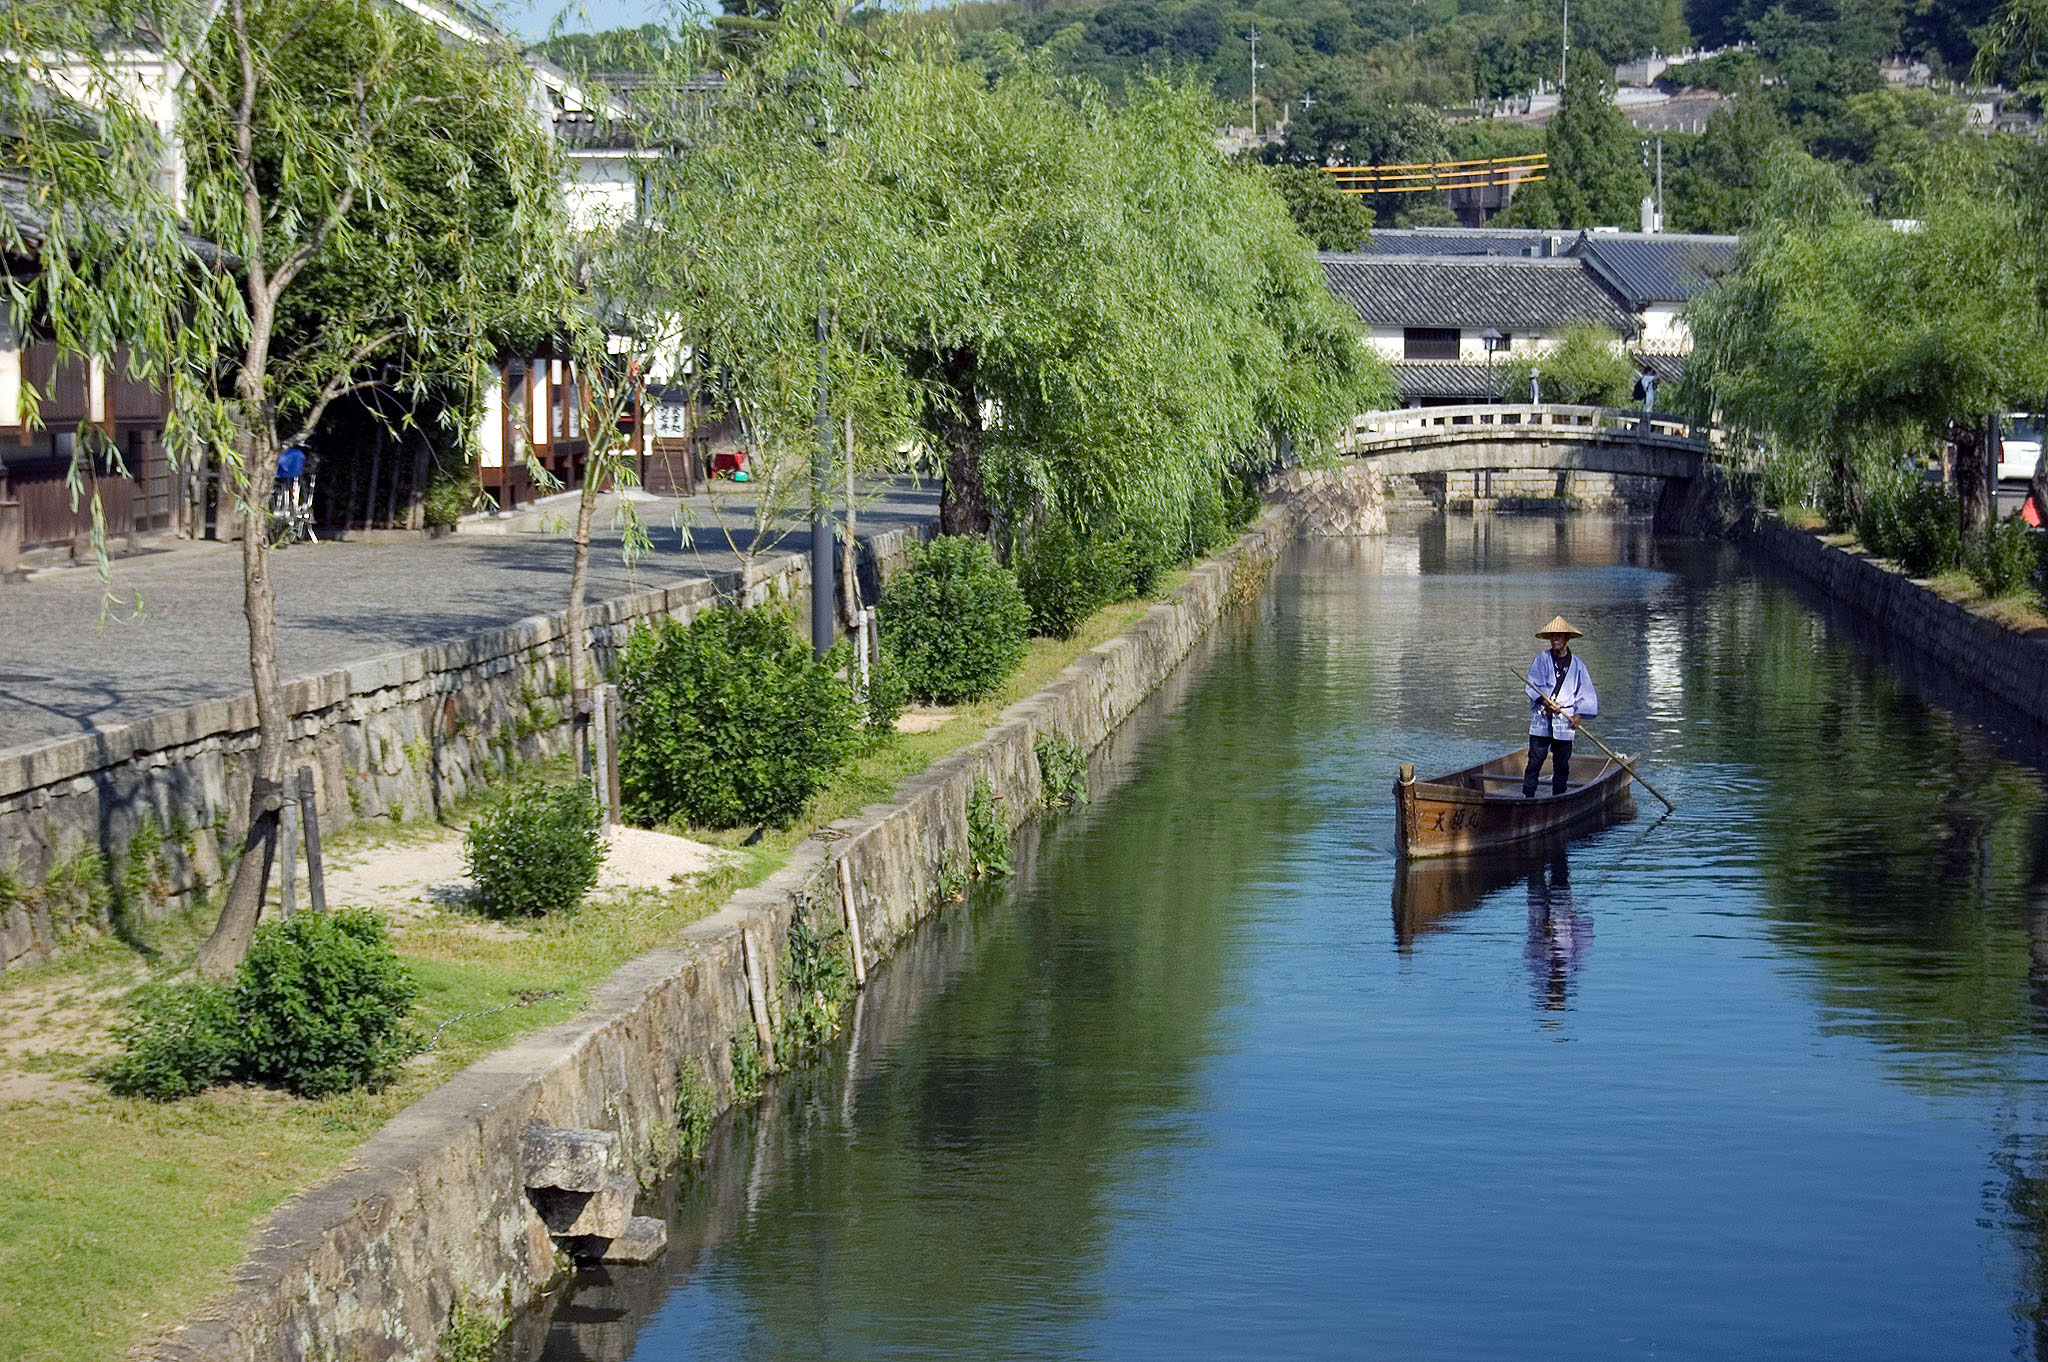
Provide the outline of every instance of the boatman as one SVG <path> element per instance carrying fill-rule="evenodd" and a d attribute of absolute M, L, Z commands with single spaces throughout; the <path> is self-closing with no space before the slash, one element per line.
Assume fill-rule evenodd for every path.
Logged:
<path fill-rule="evenodd" d="M 1533 659 L 1527 674 L 1530 708 L 1530 741 L 1523 785 L 1525 799 L 1535 796 L 1541 769 L 1547 754 L 1552 762 L 1552 794 L 1561 795 L 1566 791 L 1574 737 L 1582 718 L 1598 715 L 1598 698 L 1587 667 L 1571 652 L 1570 640 L 1583 635 L 1559 615 L 1536 633 L 1550 645 Z"/>

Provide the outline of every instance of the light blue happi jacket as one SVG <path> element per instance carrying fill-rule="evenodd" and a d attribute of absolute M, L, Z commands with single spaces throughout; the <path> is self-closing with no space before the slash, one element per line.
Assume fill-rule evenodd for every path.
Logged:
<path fill-rule="evenodd" d="M 1529 685 L 1544 696 L 1553 698 L 1563 712 L 1553 717 L 1542 702 L 1532 695 L 1530 699 L 1530 732 L 1532 736 L 1549 736 L 1562 741 L 1571 741 L 1575 735 L 1568 718 L 1574 714 L 1582 718 L 1595 717 L 1599 711 L 1597 694 L 1586 665 L 1574 653 L 1560 687 L 1551 651 L 1547 647 L 1535 657 L 1527 674 Z"/>

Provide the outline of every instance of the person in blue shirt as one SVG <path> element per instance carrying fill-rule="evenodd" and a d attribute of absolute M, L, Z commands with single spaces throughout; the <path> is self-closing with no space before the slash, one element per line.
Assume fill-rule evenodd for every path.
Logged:
<path fill-rule="evenodd" d="M 1598 698 L 1587 667 L 1571 652 L 1570 640 L 1584 635 L 1559 615 L 1536 634 L 1550 645 L 1531 662 L 1526 679 L 1530 694 L 1530 740 L 1523 782 L 1524 797 L 1534 797 L 1546 755 L 1552 762 L 1552 794 L 1561 796 L 1567 787 L 1573 741 L 1582 719 L 1598 715 Z"/>
<path fill-rule="evenodd" d="M 297 445 L 286 447 L 279 455 L 276 471 L 276 481 L 280 486 L 291 487 L 304 472 L 306 460 L 305 451 Z"/>

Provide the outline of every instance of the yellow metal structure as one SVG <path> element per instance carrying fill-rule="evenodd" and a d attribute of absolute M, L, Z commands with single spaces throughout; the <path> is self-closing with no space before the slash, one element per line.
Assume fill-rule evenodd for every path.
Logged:
<path fill-rule="evenodd" d="M 1331 176 L 1341 192 L 1352 194 L 1378 194 L 1517 187 L 1546 179 L 1548 166 L 1545 152 L 1525 155 L 1462 161 L 1379 166 L 1324 166 L 1322 171 Z"/>

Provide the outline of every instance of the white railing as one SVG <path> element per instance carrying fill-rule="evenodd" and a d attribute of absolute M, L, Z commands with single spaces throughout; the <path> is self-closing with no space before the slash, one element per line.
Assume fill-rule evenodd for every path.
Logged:
<path fill-rule="evenodd" d="M 1341 451 L 1355 454 L 1377 446 L 1421 437 L 1568 430 L 1583 434 L 1606 432 L 1677 442 L 1703 449 L 1707 443 L 1707 434 L 1682 418 L 1660 413 L 1646 414 L 1639 409 L 1553 404 L 1529 405 L 1483 404 L 1476 405 L 1414 407 L 1360 414 L 1338 438 Z"/>

